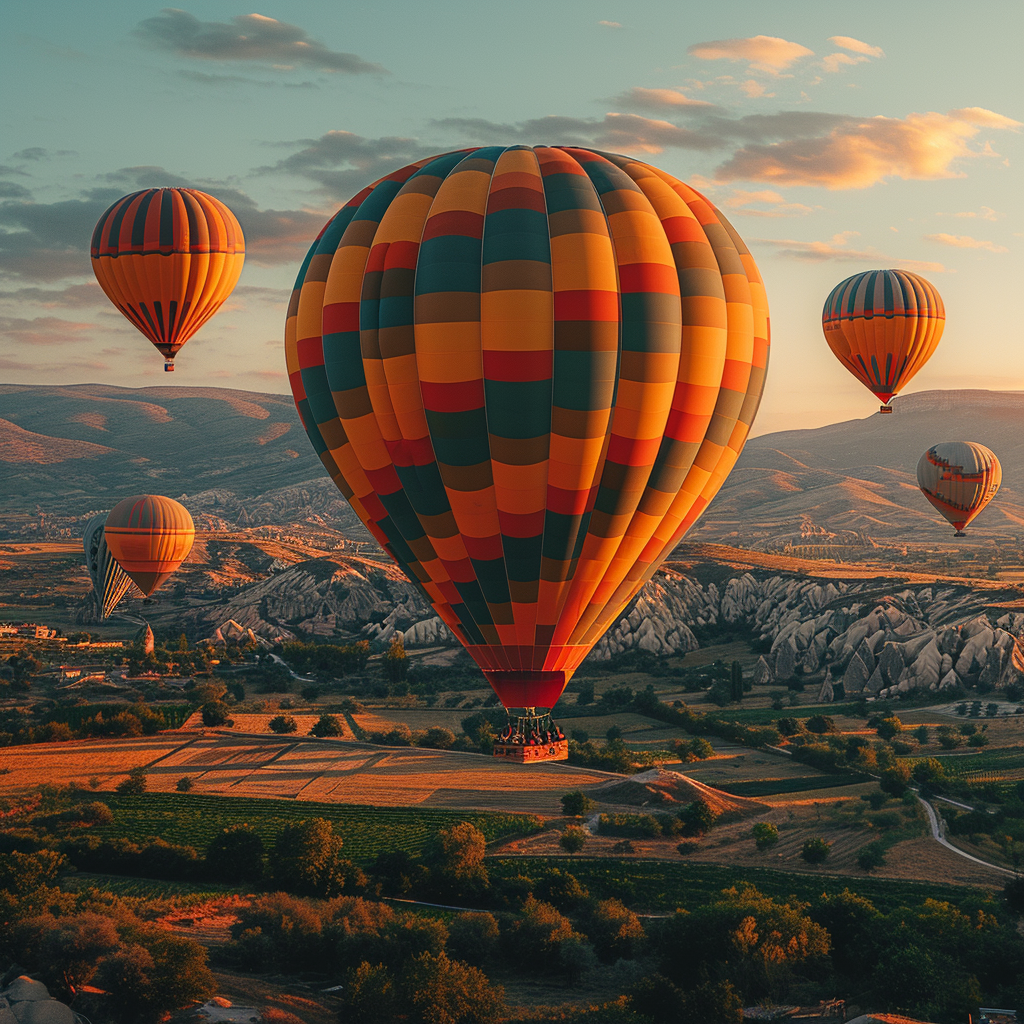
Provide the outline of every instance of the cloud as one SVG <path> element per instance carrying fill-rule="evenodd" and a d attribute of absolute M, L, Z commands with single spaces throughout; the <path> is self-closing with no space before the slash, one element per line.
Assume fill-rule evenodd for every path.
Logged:
<path fill-rule="evenodd" d="M 998 129 L 1015 130 L 1023 126 L 1020 122 L 987 109 L 979 107 L 970 107 L 950 111 L 949 116 L 968 123 Z"/>
<path fill-rule="evenodd" d="M 1015 127 L 1017 122 L 981 108 L 969 108 L 969 118 L 963 112 L 911 114 L 902 119 L 881 116 L 859 121 L 854 119 L 837 124 L 826 136 L 792 138 L 766 145 L 747 145 L 716 169 L 715 177 L 721 181 L 746 180 L 767 182 L 787 186 L 800 185 L 840 189 L 863 189 L 890 178 L 929 180 L 964 176 L 955 167 L 960 161 L 994 153 L 970 147 L 969 141 L 978 134 L 980 125 L 999 128 Z"/>
<path fill-rule="evenodd" d="M 12 182 L 0 182 L 0 199 L 30 199 L 32 194 L 30 190 L 19 184 Z"/>
<path fill-rule="evenodd" d="M 620 29 L 623 27 L 621 23 L 613 21 L 603 20 L 598 22 L 598 25 L 611 28 Z"/>
<path fill-rule="evenodd" d="M 278 70 L 291 70 L 296 64 L 322 71 L 356 74 L 365 73 L 386 73 L 386 69 L 350 53 L 337 52 L 314 40 L 300 27 L 255 13 L 233 17 L 230 22 L 203 22 L 188 12 L 167 8 L 160 15 L 141 21 L 133 34 L 151 46 L 173 52 L 178 56 L 217 61 L 246 61 L 263 64 Z"/>
<path fill-rule="evenodd" d="M 292 82 L 284 80 L 264 80 L 238 75 L 220 75 L 182 69 L 178 71 L 179 77 L 204 85 L 217 86 L 252 86 L 262 88 L 313 89 L 320 89 L 319 84 L 310 81 Z"/>
<path fill-rule="evenodd" d="M 881 47 L 873 46 L 851 37 L 838 35 L 830 37 L 828 41 L 836 46 L 867 57 L 879 58 L 884 57 L 884 52 Z"/>
<path fill-rule="evenodd" d="M 756 239 L 757 243 L 774 246 L 778 256 L 809 262 L 866 262 L 875 266 L 886 265 L 924 273 L 941 273 L 946 271 L 945 265 L 937 262 L 910 260 L 888 256 L 871 247 L 860 250 L 848 248 L 850 240 L 860 234 L 856 231 L 845 231 L 835 235 L 828 241 L 801 241 L 789 239 Z"/>
<path fill-rule="evenodd" d="M 775 93 L 767 93 L 764 85 L 752 79 L 748 79 L 740 83 L 738 87 L 748 98 L 770 98 L 775 96 Z"/>
<path fill-rule="evenodd" d="M 88 283 L 68 286 L 60 289 L 48 289 L 31 286 L 0 292 L 0 301 L 28 303 L 45 308 L 72 308 L 79 309 L 91 305 L 104 305 L 108 300 L 97 283 Z"/>
<path fill-rule="evenodd" d="M 710 102 L 692 99 L 676 89 L 660 88 L 653 89 L 633 87 L 611 101 L 620 107 L 644 110 L 652 110 L 679 113 L 684 113 L 695 110 L 704 111 L 720 109 Z"/>
<path fill-rule="evenodd" d="M 747 62 L 751 68 L 772 74 L 777 74 L 785 70 L 802 58 L 813 55 L 813 51 L 799 44 L 776 37 L 760 35 L 749 38 L 737 38 L 707 42 L 690 46 L 687 51 L 691 55 L 704 60 L 728 59 Z"/>
<path fill-rule="evenodd" d="M 981 249 L 996 253 L 1004 253 L 1008 251 L 1007 247 L 999 245 L 990 241 L 976 239 L 970 236 L 958 236 L 945 233 L 938 233 L 925 236 L 928 240 L 951 247 L 969 249 Z"/>
<path fill-rule="evenodd" d="M 828 73 L 838 73 L 846 67 L 848 67 L 869 61 L 867 57 L 863 56 L 852 57 L 848 54 L 837 52 L 826 56 L 821 60 L 821 67 Z"/>
<path fill-rule="evenodd" d="M 84 333 L 96 329 L 97 325 L 51 317 L 39 317 L 30 319 L 14 317 L 0 317 L 0 336 L 22 345 L 59 345 L 79 342 Z"/>
<path fill-rule="evenodd" d="M 952 215 L 958 218 L 975 218 L 990 221 L 998 221 L 1002 217 L 993 209 L 986 206 L 982 206 L 979 212 L 971 211 L 959 212 Z"/>
<path fill-rule="evenodd" d="M 805 204 L 787 202 L 781 194 L 773 190 L 748 191 L 736 189 L 718 205 L 724 206 L 733 215 L 768 218 L 774 218 L 813 213 L 814 208 Z"/>
<path fill-rule="evenodd" d="M 12 159 L 27 161 L 42 161 L 49 160 L 55 157 L 59 157 L 74 156 L 78 154 L 74 151 L 68 150 L 50 150 L 40 147 L 30 147 L 13 154 Z"/>

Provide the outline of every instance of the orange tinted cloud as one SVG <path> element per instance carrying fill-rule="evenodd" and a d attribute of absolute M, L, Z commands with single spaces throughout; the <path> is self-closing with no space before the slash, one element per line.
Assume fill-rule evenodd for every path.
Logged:
<path fill-rule="evenodd" d="M 865 43 L 852 37 L 838 35 L 829 37 L 829 41 L 836 46 L 867 57 L 880 58 L 884 56 L 884 52 L 882 48 Z"/>
<path fill-rule="evenodd" d="M 813 55 L 813 51 L 799 44 L 776 37 L 759 35 L 754 37 L 711 41 L 690 46 L 687 52 L 691 55 L 704 60 L 716 60 L 723 59 L 744 61 L 754 68 L 774 74 L 784 71 L 801 58 Z"/>
<path fill-rule="evenodd" d="M 955 248 L 976 249 L 981 249 L 996 253 L 1004 253 L 1008 251 L 1007 247 L 985 240 L 979 240 L 969 236 L 958 236 L 945 233 L 938 233 L 925 236 L 928 240 Z"/>
<path fill-rule="evenodd" d="M 693 99 L 676 89 L 662 88 L 651 89 L 639 87 L 635 87 L 615 98 L 614 102 L 623 107 L 638 109 L 649 109 L 678 112 L 687 109 L 714 109 L 715 105 L 709 102 Z"/>
<path fill-rule="evenodd" d="M 968 145 L 984 126 L 997 129 L 1016 128 L 1019 122 L 979 107 L 942 113 L 909 114 L 905 119 L 880 117 L 840 124 L 824 136 L 791 139 L 772 144 L 744 146 L 715 171 L 719 181 L 750 180 L 788 186 L 799 185 L 822 187 L 835 190 L 866 188 L 888 179 L 931 180 L 963 176 L 956 166 L 960 161 L 992 153 Z"/>

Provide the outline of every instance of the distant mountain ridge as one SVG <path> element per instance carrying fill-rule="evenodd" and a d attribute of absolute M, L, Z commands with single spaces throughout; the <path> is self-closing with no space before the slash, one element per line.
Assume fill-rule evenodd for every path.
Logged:
<path fill-rule="evenodd" d="M 289 396 L 220 388 L 154 387 L 133 389 L 86 383 L 72 386 L 0 385 L 0 511 L 23 512 L 39 508 L 77 517 L 109 506 L 130 493 L 151 490 L 186 499 L 189 509 L 247 525 L 286 523 L 317 515 L 361 536 L 366 536 L 310 447 Z M 994 502 L 969 529 L 968 543 L 1000 542 L 1024 534 L 1024 392 L 928 391 L 896 399 L 893 416 L 876 415 L 814 429 L 777 432 L 752 439 L 721 491 L 687 539 L 774 549 L 786 544 L 867 543 L 871 540 L 945 540 L 952 534 L 916 488 L 917 459 L 931 444 L 956 438 L 977 441 L 993 449 L 1003 464 L 1003 487 Z"/>

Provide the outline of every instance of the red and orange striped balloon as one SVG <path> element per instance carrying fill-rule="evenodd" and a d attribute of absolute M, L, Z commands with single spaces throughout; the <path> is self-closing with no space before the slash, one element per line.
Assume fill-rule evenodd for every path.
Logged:
<path fill-rule="evenodd" d="M 148 598 L 162 585 L 187 557 L 193 545 L 195 532 L 192 518 L 184 506 L 170 498 L 157 495 L 139 495 L 122 500 L 108 514 L 104 527 L 104 534 L 108 548 L 118 564 Z"/>
<path fill-rule="evenodd" d="M 91 248 L 92 264 L 96 278 L 106 294 L 132 324 L 165 356 L 165 370 L 173 370 L 175 354 L 218 310 L 237 284 L 244 260 L 244 237 L 235 215 L 219 200 L 198 190 L 182 188 L 145 189 L 119 199 L 102 215 L 94 231 Z"/>
<path fill-rule="evenodd" d="M 313 446 L 363 522 L 421 590 L 483 670 L 506 707 L 552 707 L 576 667 L 708 505 L 739 456 L 761 398 L 768 356 L 768 307 L 755 262 L 730 224 L 703 196 L 665 172 L 630 158 L 580 149 L 514 146 L 458 151 L 411 164 L 361 191 L 327 224 L 301 266 L 286 322 L 287 367 L 297 407 Z"/>

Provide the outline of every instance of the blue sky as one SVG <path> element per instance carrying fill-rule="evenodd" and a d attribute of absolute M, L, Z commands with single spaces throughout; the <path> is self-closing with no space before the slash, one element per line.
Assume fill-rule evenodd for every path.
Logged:
<path fill-rule="evenodd" d="M 940 350 L 907 390 L 962 387 L 1024 389 L 1024 353 L 1016 308 L 1022 275 L 1022 135 L 1024 96 L 1018 65 L 1024 10 L 1018 2 L 863 3 L 846 8 L 801 0 L 772 4 L 725 1 L 700 7 L 673 2 L 344 3 L 264 2 L 254 10 L 215 0 L 174 10 L 140 2 L 57 3 L 8 0 L 0 56 L 4 76 L 0 147 L 0 381 L 206 385 L 286 392 L 281 339 L 285 304 L 301 255 L 323 221 L 364 183 L 420 156 L 477 143 L 581 144 L 640 156 L 692 183 L 723 209 L 751 247 L 767 283 L 774 341 L 768 385 L 755 432 L 814 425 L 869 414 L 876 401 L 833 360 L 820 333 L 820 307 L 834 283 L 861 270 L 894 265 L 922 273 L 938 287 L 947 304 L 947 328 Z M 165 377 L 159 355 L 109 304 L 93 282 L 87 251 L 92 225 L 108 204 L 136 187 L 192 185 L 217 194 L 237 212 L 247 236 L 247 262 L 231 303 L 182 350 L 174 379 Z"/>

